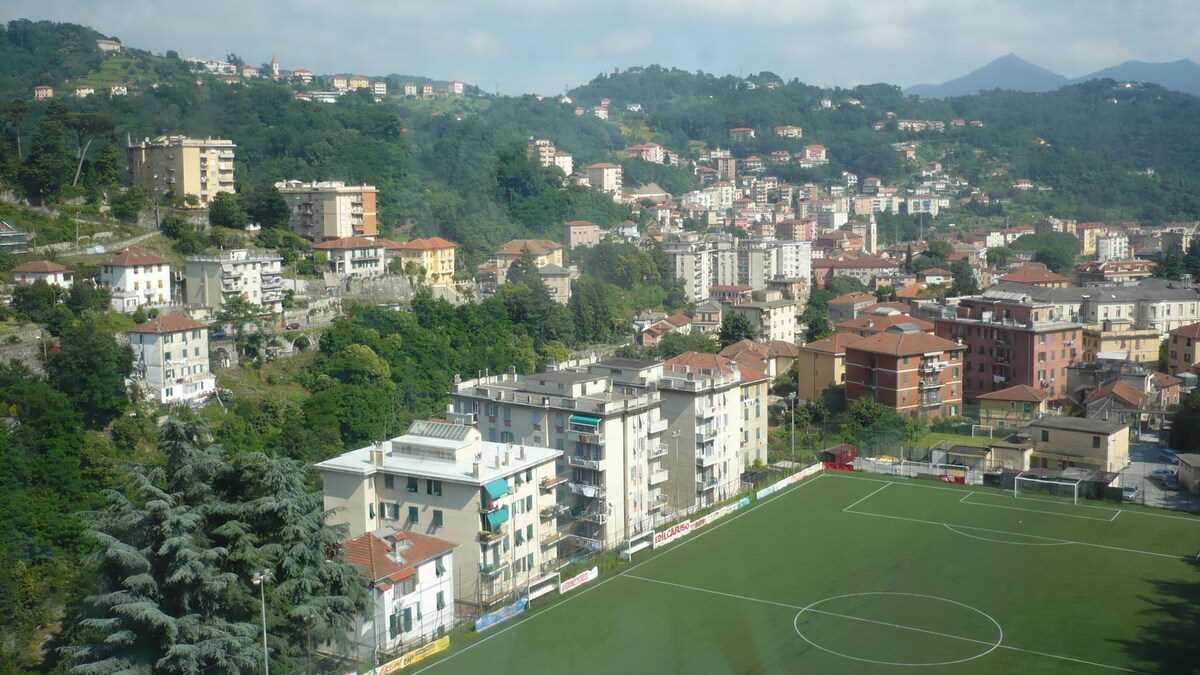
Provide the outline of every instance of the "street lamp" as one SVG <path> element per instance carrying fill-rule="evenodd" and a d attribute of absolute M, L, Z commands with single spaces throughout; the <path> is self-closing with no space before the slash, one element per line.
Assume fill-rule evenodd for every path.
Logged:
<path fill-rule="evenodd" d="M 795 459 L 795 418 L 794 414 L 795 410 L 796 392 L 794 391 L 788 394 L 788 398 L 790 403 L 791 421 L 790 429 L 791 433 L 791 459 L 794 465 Z"/>
<path fill-rule="evenodd" d="M 265 586 L 267 582 L 271 580 L 271 574 L 269 570 L 263 570 L 254 574 L 252 578 L 254 585 L 258 586 L 260 590 L 260 597 L 263 639 L 264 669 L 264 675 L 269 675 L 269 656 L 267 642 L 267 631 L 265 601 Z"/>

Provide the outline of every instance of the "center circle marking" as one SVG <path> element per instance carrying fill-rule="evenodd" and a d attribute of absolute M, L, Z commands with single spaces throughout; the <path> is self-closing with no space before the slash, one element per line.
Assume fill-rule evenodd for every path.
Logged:
<path fill-rule="evenodd" d="M 1004 633 L 1001 624 L 994 618 L 981 610 L 961 602 L 937 596 L 916 593 L 896 592 L 861 592 L 833 596 L 813 602 L 800 610 L 793 619 L 793 627 L 798 636 L 812 646 L 830 654 L 856 661 L 880 665 L 911 667 L 926 667 L 951 665 L 963 663 L 984 657 L 1000 647 L 1003 641 Z M 807 611 L 814 614 L 823 612 L 818 607 L 826 603 L 842 599 L 867 596 L 911 597 L 938 601 L 954 605 L 971 611 L 983 617 L 995 626 L 997 633 L 994 643 L 989 644 L 982 640 L 946 635 L 947 639 L 953 639 L 981 643 L 987 648 L 977 654 L 959 659 L 933 662 L 909 662 L 878 660 L 848 654 L 834 650 L 817 643 L 805 635 L 799 625 L 799 620 Z M 926 629 L 921 629 L 917 632 L 933 632 Z"/>

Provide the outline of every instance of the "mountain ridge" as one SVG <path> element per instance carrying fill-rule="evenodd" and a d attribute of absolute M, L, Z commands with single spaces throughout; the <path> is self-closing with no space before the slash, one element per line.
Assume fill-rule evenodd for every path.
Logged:
<path fill-rule="evenodd" d="M 1187 58 L 1164 62 L 1153 62 L 1130 60 L 1074 78 L 1068 78 L 1009 53 L 994 60 L 962 76 L 937 84 L 917 84 L 904 89 L 905 94 L 934 98 L 970 95 L 989 89 L 1004 89 L 1027 92 L 1040 92 L 1051 91 L 1065 85 L 1104 79 L 1152 83 L 1178 92 L 1200 96 L 1200 65 Z"/>

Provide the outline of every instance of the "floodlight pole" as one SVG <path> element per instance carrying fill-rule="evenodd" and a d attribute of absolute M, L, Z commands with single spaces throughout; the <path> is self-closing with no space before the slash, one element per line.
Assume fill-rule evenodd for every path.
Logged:
<path fill-rule="evenodd" d="M 264 570 L 256 573 L 253 577 L 253 583 L 259 587 L 260 591 L 260 599 L 263 639 L 264 675 L 269 675 L 269 655 L 267 641 L 267 629 L 265 605 L 265 588 L 266 582 L 270 580 L 270 574 L 269 570 Z"/>
<path fill-rule="evenodd" d="M 791 431 L 791 461 L 795 464 L 795 410 L 796 392 L 790 392 L 788 397 L 790 402 L 791 416 L 790 433 Z"/>

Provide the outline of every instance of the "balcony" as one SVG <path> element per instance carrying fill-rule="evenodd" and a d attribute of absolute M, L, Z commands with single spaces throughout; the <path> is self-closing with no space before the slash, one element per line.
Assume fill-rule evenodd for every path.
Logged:
<path fill-rule="evenodd" d="M 551 574 L 561 569 L 566 566 L 569 562 L 556 559 L 554 559 L 543 561 L 540 566 L 540 571 L 542 575 L 546 575 Z"/>
<path fill-rule="evenodd" d="M 659 419 L 649 424 L 648 434 L 652 435 L 664 432 L 668 429 L 668 420 L 663 419 Z"/>
<path fill-rule="evenodd" d="M 480 564 L 480 572 L 482 576 L 493 577 L 501 573 L 509 567 L 509 561 L 503 560 L 504 561 L 490 563 L 481 561 Z"/>
<path fill-rule="evenodd" d="M 939 379 L 935 378 L 922 378 L 920 382 L 920 388 L 925 389 L 931 389 L 943 387 L 943 383 Z"/>
<path fill-rule="evenodd" d="M 669 449 L 665 443 L 658 443 L 651 446 L 649 452 L 649 459 L 653 460 L 664 457 L 669 453 Z"/>
<path fill-rule="evenodd" d="M 489 543 L 500 540 L 505 534 L 506 530 L 504 526 L 501 526 L 494 530 L 481 530 L 479 534 L 479 540 L 484 543 Z"/>
<path fill-rule="evenodd" d="M 567 476 L 555 475 L 543 479 L 539 484 L 540 489 L 544 491 L 550 491 L 561 485 L 569 482 L 569 478 Z"/>
<path fill-rule="evenodd" d="M 651 499 L 647 507 L 649 511 L 657 511 L 663 509 L 667 504 L 668 500 L 667 495 L 659 494 Z"/>
<path fill-rule="evenodd" d="M 919 371 L 924 374 L 927 373 L 940 373 L 948 364 L 941 361 L 925 361 L 920 364 Z"/>
<path fill-rule="evenodd" d="M 593 484 L 572 482 L 568 484 L 572 493 L 583 496 L 590 499 L 595 498 L 602 498 L 605 494 L 604 487 Z"/>
<path fill-rule="evenodd" d="M 480 587 L 479 598 L 482 605 L 489 606 L 494 605 L 506 600 L 512 595 L 513 591 L 511 587 L 493 585 L 491 588 Z"/>
<path fill-rule="evenodd" d="M 599 525 L 603 525 L 607 523 L 608 517 L 606 513 L 600 511 L 584 510 L 575 515 L 576 520 L 594 523 Z"/>
<path fill-rule="evenodd" d="M 575 442 L 582 443 L 599 447 L 604 447 L 605 443 L 603 436 L 597 433 L 588 432 L 572 428 L 567 433 L 568 439 Z"/>
<path fill-rule="evenodd" d="M 697 429 L 695 433 L 696 441 L 698 443 L 708 443 L 714 441 L 720 432 L 719 429 L 708 428 L 710 429 Z"/>
<path fill-rule="evenodd" d="M 724 413 L 724 408 L 716 406 L 698 406 L 696 414 L 697 419 L 702 420 L 715 418 L 715 417 Z"/>
<path fill-rule="evenodd" d="M 664 469 L 651 473 L 649 480 L 649 484 L 652 486 L 660 484 L 667 480 L 669 476 L 669 472 Z"/>
<path fill-rule="evenodd" d="M 709 478 L 705 478 L 697 479 L 697 488 L 700 492 L 711 490 L 716 488 L 718 484 L 718 480 L 714 476 Z"/>
<path fill-rule="evenodd" d="M 481 502 L 479 509 L 480 514 L 491 513 L 507 506 L 508 502 L 511 501 L 511 496 L 506 495 L 502 497 L 494 500 L 485 502 Z"/>
<path fill-rule="evenodd" d="M 716 464 L 718 459 L 716 452 L 711 452 L 709 453 L 705 453 L 697 454 L 696 461 L 698 466 L 707 468 Z"/>
<path fill-rule="evenodd" d="M 605 467 L 603 459 L 595 459 L 573 456 L 568 456 L 567 461 L 569 466 L 589 469 L 599 471 L 603 471 Z"/>
<path fill-rule="evenodd" d="M 942 405 L 942 399 L 939 397 L 935 398 L 922 398 L 921 403 L 921 407 L 936 407 Z"/>
<path fill-rule="evenodd" d="M 554 531 L 542 537 L 540 541 L 541 548 L 549 548 L 555 546 L 565 538 L 564 535 L 556 531 Z"/>
<path fill-rule="evenodd" d="M 557 503 L 540 510 L 540 517 L 547 520 L 559 517 L 569 512 L 569 508 L 566 505 Z"/>

